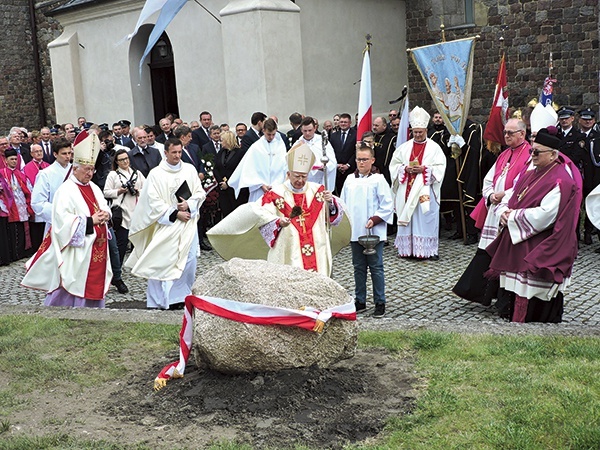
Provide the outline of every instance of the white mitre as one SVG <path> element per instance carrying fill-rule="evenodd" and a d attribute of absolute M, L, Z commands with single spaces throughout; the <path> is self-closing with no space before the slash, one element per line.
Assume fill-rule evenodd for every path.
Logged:
<path fill-rule="evenodd" d="M 73 162 L 84 165 L 95 165 L 96 160 L 101 150 L 100 142 L 98 136 L 95 132 L 89 132 L 83 129 L 77 136 L 73 145 Z"/>
<path fill-rule="evenodd" d="M 428 128 L 430 117 L 429 113 L 421 107 L 416 106 L 409 114 L 409 121 L 412 128 L 417 128 L 424 129 Z"/>
<path fill-rule="evenodd" d="M 287 153 L 287 158 L 288 168 L 290 172 L 295 172 L 306 173 L 310 172 L 315 163 L 316 159 L 310 147 L 306 144 L 302 144 L 294 147 Z"/>
<path fill-rule="evenodd" d="M 542 104 L 538 103 L 533 110 L 530 117 L 530 124 L 532 133 L 537 133 L 540 129 L 545 128 L 549 126 L 555 126 L 558 119 L 557 114 L 551 106 L 551 105 L 542 106 Z"/>

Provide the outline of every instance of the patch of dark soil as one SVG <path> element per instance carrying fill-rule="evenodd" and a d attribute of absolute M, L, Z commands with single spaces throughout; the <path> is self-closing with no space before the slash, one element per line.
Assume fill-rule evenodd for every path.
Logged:
<path fill-rule="evenodd" d="M 146 309 L 146 301 L 135 301 L 126 300 L 122 301 L 116 301 L 106 304 L 105 308 L 116 309 Z"/>
<path fill-rule="evenodd" d="M 406 414 L 413 409 L 416 394 L 413 386 L 417 381 L 412 372 L 412 364 L 408 359 L 371 349 L 367 352 L 359 350 L 353 359 L 343 361 L 328 369 L 307 368 L 255 374 L 229 375 L 208 371 L 200 371 L 194 366 L 187 366 L 185 378 L 170 381 L 164 389 L 155 393 L 151 391 L 151 382 L 162 367 L 156 367 L 146 373 L 137 375 L 111 397 L 106 406 L 107 412 L 120 421 L 149 426 L 170 425 L 178 427 L 196 425 L 205 434 L 214 433 L 214 441 L 220 438 L 224 429 L 228 430 L 228 437 L 235 436 L 235 440 L 262 448 L 266 447 L 282 449 L 301 444 L 316 448 L 340 448 L 345 444 L 376 436 L 383 428 L 388 417 Z"/>

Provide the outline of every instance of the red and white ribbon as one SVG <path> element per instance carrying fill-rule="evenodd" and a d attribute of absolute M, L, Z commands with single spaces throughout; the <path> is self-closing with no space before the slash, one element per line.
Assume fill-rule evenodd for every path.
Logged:
<path fill-rule="evenodd" d="M 183 376 L 192 346 L 194 307 L 208 313 L 239 322 L 261 325 L 271 325 L 294 326 L 317 332 L 323 331 L 323 324 L 333 317 L 345 320 L 356 320 L 355 303 L 351 302 L 323 310 L 307 307 L 302 310 L 285 308 L 207 297 L 199 297 L 191 295 L 186 297 L 182 327 L 180 333 L 180 358 L 178 362 L 174 362 L 164 367 L 154 381 L 154 389 L 159 390 L 163 388 L 168 380 L 172 378 L 179 378 Z"/>

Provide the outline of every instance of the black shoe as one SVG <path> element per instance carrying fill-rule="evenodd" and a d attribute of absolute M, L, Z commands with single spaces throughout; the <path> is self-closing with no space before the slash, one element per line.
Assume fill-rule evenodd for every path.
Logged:
<path fill-rule="evenodd" d="M 449 239 L 454 240 L 456 240 L 463 239 L 463 235 L 462 233 L 457 231 L 457 232 L 453 234 L 453 235 L 449 237 Z"/>
<path fill-rule="evenodd" d="M 468 234 L 465 243 L 464 241 L 464 245 L 470 245 L 475 244 L 478 242 L 478 238 L 477 235 Z"/>
<path fill-rule="evenodd" d="M 118 292 L 122 294 L 125 294 L 129 292 L 129 290 L 127 286 L 125 284 L 122 279 L 118 279 L 120 280 L 113 280 L 111 283 L 112 285 L 116 287 Z"/>
<path fill-rule="evenodd" d="M 584 244 L 587 245 L 591 245 L 592 243 L 592 236 L 590 232 L 589 231 L 585 231 L 584 234 Z"/>
<path fill-rule="evenodd" d="M 207 243 L 202 240 L 200 242 L 200 249 L 205 251 L 209 251 L 213 250 L 212 246 L 208 243 Z"/>
<path fill-rule="evenodd" d="M 433 261 L 438 261 L 439 259 L 439 255 L 433 255 L 428 258 L 425 259 Z"/>
<path fill-rule="evenodd" d="M 355 301 L 355 308 L 357 313 L 366 309 L 366 303 L 362 303 L 357 301 Z"/>
<path fill-rule="evenodd" d="M 169 305 L 169 310 L 183 310 L 185 306 L 185 303 L 183 302 L 180 302 L 176 303 Z"/>
<path fill-rule="evenodd" d="M 375 306 L 375 310 L 373 314 L 373 317 L 376 318 L 380 318 L 384 317 L 385 313 L 385 303 L 377 303 Z"/>
<path fill-rule="evenodd" d="M 390 245 L 389 241 L 385 240 L 383 246 L 386 247 L 390 246 Z"/>

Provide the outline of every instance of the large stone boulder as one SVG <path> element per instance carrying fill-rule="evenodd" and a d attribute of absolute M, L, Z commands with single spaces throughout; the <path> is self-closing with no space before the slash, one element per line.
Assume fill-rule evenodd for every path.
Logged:
<path fill-rule="evenodd" d="M 326 323 L 323 333 L 318 333 L 296 327 L 255 325 L 233 321 L 195 309 L 193 347 L 198 367 L 211 369 L 226 373 L 241 373 L 278 370 L 316 365 L 325 368 L 338 361 L 353 357 L 357 343 L 358 327 L 357 322 L 332 318 Z M 207 296 L 243 302 L 297 309 L 308 306 L 321 310 L 353 301 L 342 286 L 328 277 L 288 266 L 272 264 L 265 261 L 234 259 L 215 267 L 196 281 L 191 292 L 198 297 Z"/>

